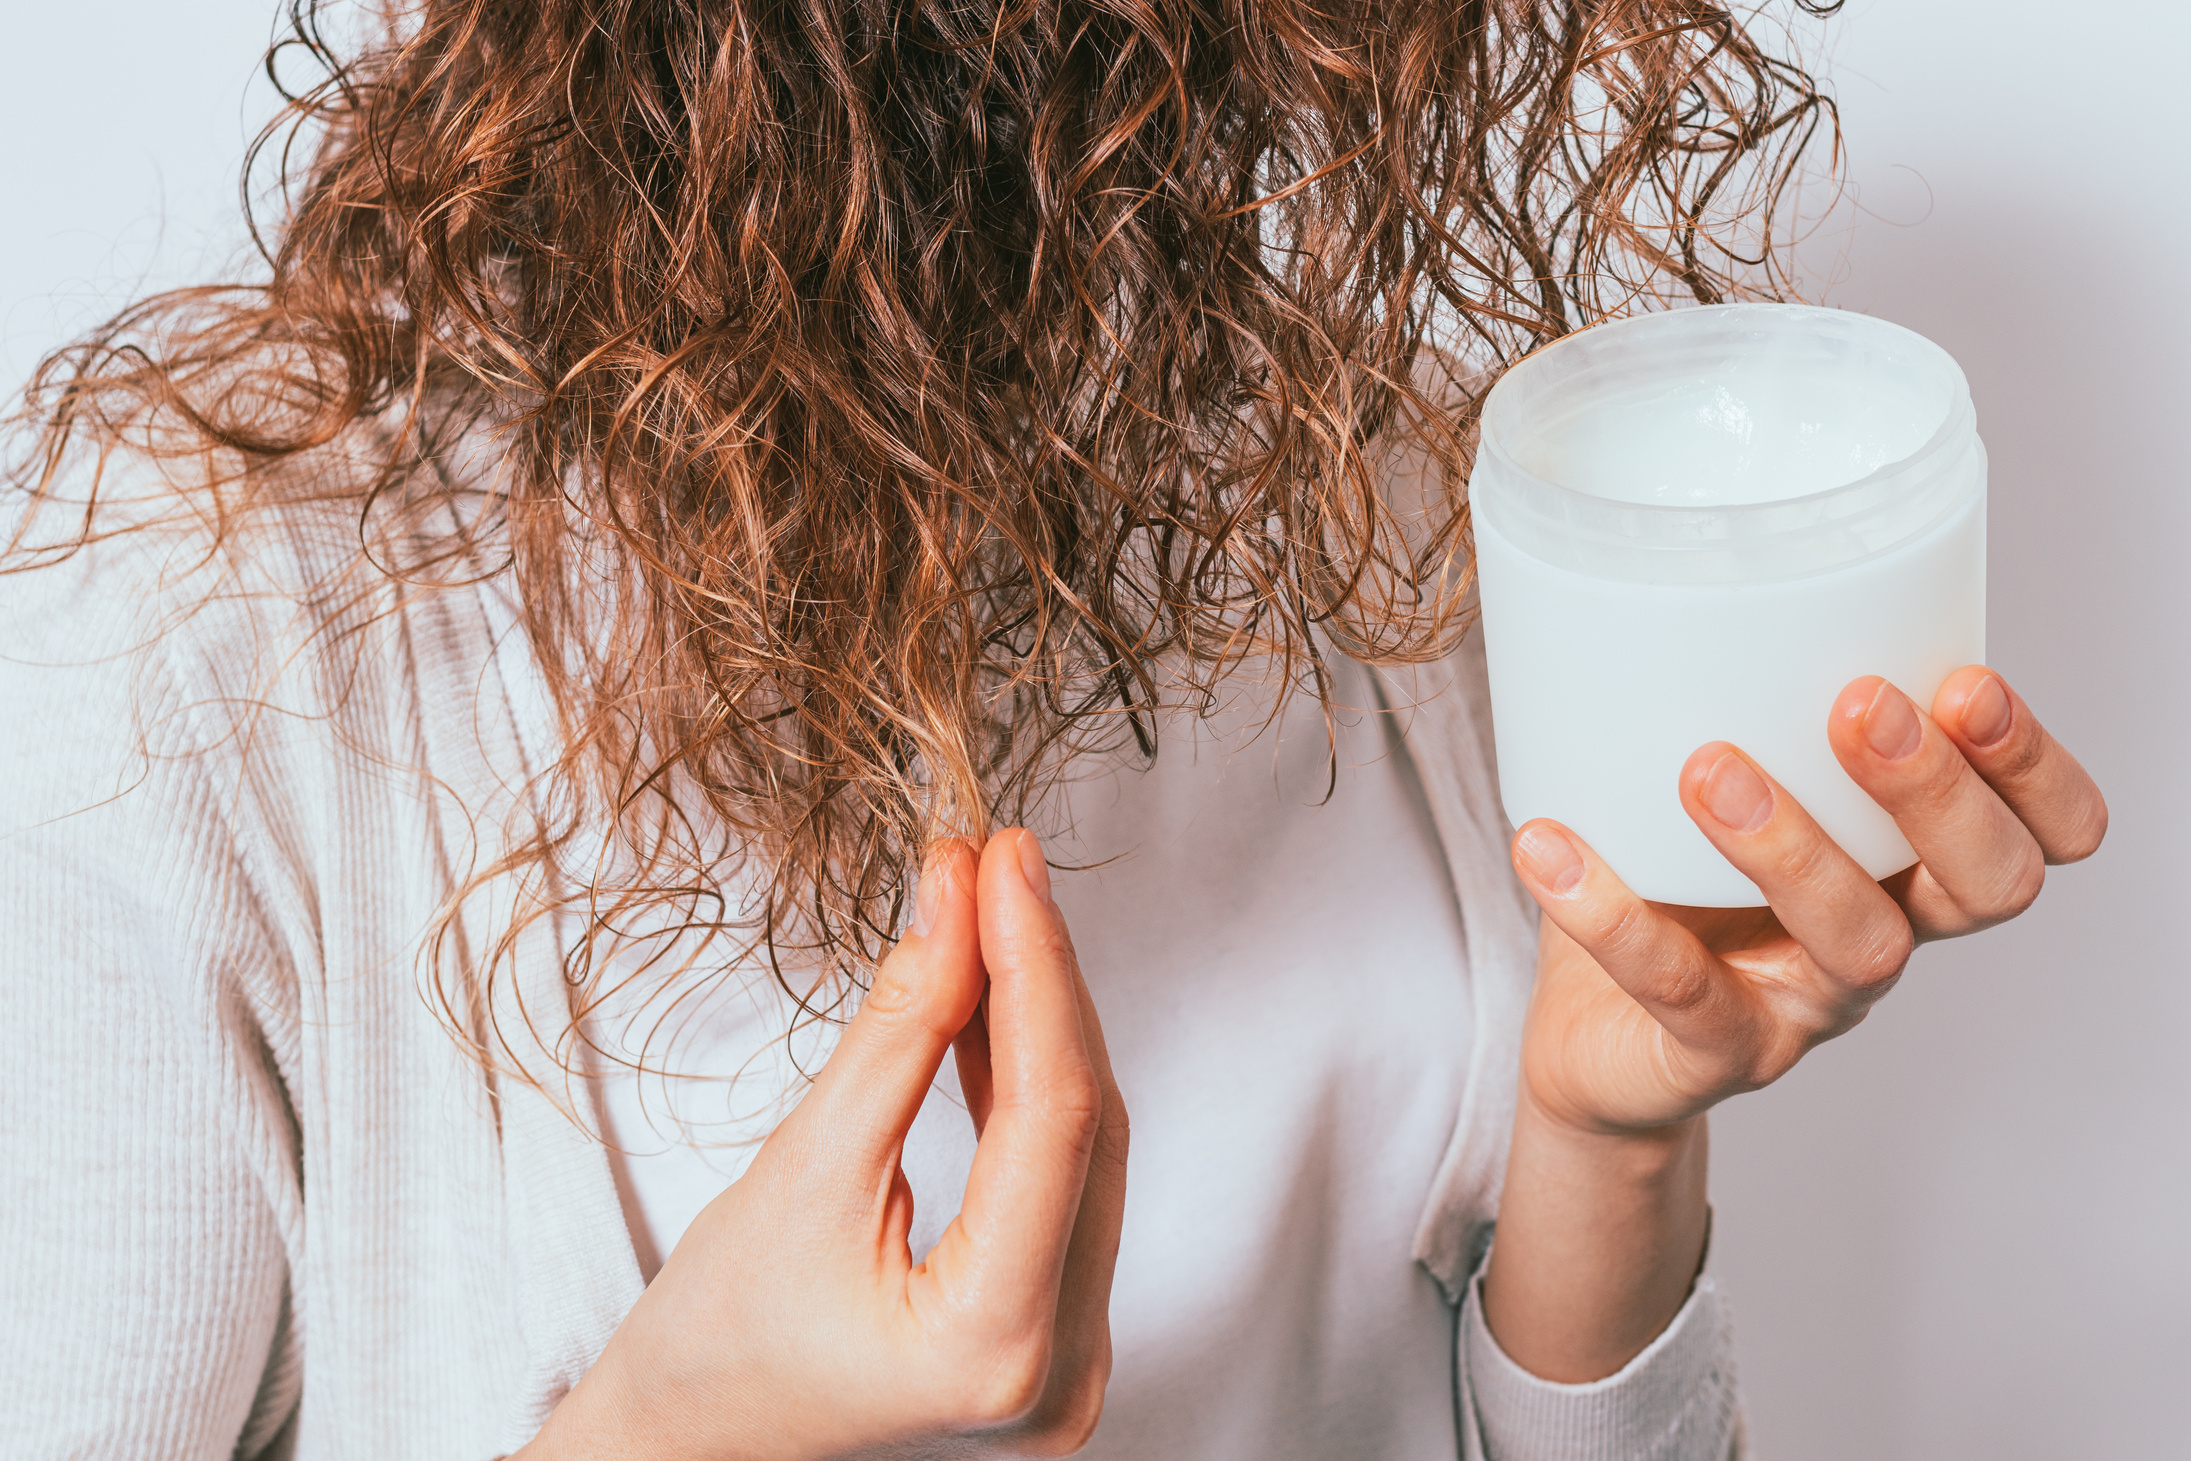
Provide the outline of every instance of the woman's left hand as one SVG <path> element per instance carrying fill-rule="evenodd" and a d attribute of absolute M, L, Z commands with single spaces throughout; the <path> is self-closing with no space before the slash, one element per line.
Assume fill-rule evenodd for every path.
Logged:
<path fill-rule="evenodd" d="M 1887 681 L 1868 677 L 1845 688 L 1830 714 L 1830 744 L 1849 775 L 1893 816 L 1921 861 L 1882 883 L 1871 878 L 1754 761 L 1724 742 L 1693 753 L 1679 778 L 1682 804 L 1718 849 L 1765 893 L 1768 909 L 1679 909 L 1638 899 L 1574 833 L 1546 819 L 1526 824 L 1514 840 L 1514 862 L 1547 916 L 1523 1059 L 1523 1098 L 1548 1118 L 1581 1130 L 1616 1134 L 1677 1124 L 1730 1095 L 1772 1083 L 1813 1046 L 1853 1028 L 1897 980 L 1917 943 L 1975 932 L 2019 915 L 2039 894 L 2048 864 L 2076 862 L 2097 850 L 2108 812 L 2094 781 L 1995 672 L 1974 665 L 1949 676 L 1927 714 Z"/>
<path fill-rule="evenodd" d="M 1707 1230 L 1705 1110 L 1730 1095 L 1772 1083 L 1815 1045 L 1851 1029 L 1897 980 L 1917 942 L 1972 932 L 2016 916 L 2039 894 L 2046 864 L 2080 860 L 2100 845 L 2108 813 L 2094 782 L 1995 673 L 1969 666 L 1948 678 L 1927 715 L 1886 681 L 1869 677 L 1844 689 L 1831 714 L 1830 742 L 1849 775 L 1896 819 L 1921 861 L 1882 883 L 1871 878 L 1754 762 L 1725 742 L 1698 749 L 1680 774 L 1682 804 L 1711 840 L 1770 900 L 1767 909 L 1685 909 L 1642 901 L 1572 832 L 1548 820 L 1528 822 L 1515 838 L 1514 862 L 1545 913 L 1496 1244 L 1483 1285 L 1485 1320 L 1510 1358 L 1545 1379 L 1582 1383 L 1613 1374 L 1644 1349 L 1684 1304 L 1701 1261 Z"/>

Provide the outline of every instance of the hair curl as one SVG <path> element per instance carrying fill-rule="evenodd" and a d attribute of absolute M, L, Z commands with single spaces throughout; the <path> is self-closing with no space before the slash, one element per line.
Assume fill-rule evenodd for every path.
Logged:
<path fill-rule="evenodd" d="M 615 898 L 589 888 L 597 931 L 647 898 L 857 976 L 896 927 L 913 867 L 931 838 L 1022 815 L 1073 754 L 1132 743 L 1153 756 L 1157 707 L 1210 705 L 1228 671 L 1252 661 L 1321 694 L 1320 643 L 1377 661 L 1435 655 L 1459 632 L 1470 572 L 1463 484 L 1475 409 L 1499 367 L 1606 314 L 1787 290 L 1774 262 L 1782 195 L 1832 102 L 1764 40 L 1759 16 L 1705 0 L 425 0 L 346 60 L 324 37 L 317 0 L 298 0 L 270 70 L 302 53 L 324 70 L 258 144 L 285 184 L 259 282 L 157 298 L 43 365 L 26 398 L 44 447 L 28 486 L 42 492 L 68 443 L 159 420 L 174 452 L 235 463 L 214 485 L 227 523 L 266 492 L 270 468 L 380 420 L 388 448 L 340 490 L 364 506 L 481 432 L 496 444 L 493 514 L 569 747 L 562 772 L 610 817 L 637 870 Z M 1397 454 L 1422 468 L 1422 502 L 1400 503 L 1386 485 Z M 700 907 L 735 864 L 756 899 Z"/>

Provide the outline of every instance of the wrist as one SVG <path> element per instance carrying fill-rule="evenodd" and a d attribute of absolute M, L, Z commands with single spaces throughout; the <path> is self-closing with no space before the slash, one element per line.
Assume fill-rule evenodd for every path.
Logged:
<path fill-rule="evenodd" d="M 1699 1270 L 1707 1228 L 1708 1123 L 1702 1114 L 1657 1125 L 1623 1128 L 1550 1111 L 1524 1084 L 1518 1100 L 1512 1147 L 1490 1269 L 1484 1281 L 1485 1320 L 1507 1354 L 1525 1369 L 1545 1379 L 1578 1384 L 1615 1373 L 1660 1333 L 1685 1302 Z"/>
<path fill-rule="evenodd" d="M 1571 1161 L 1582 1161 L 1609 1176 L 1623 1176 L 1630 1181 L 1654 1181 L 1671 1176 L 1687 1163 L 1706 1129 L 1705 1112 L 1638 1124 L 1607 1119 L 1559 1097 L 1536 1090 L 1536 1082 L 1524 1079 L 1514 1101 L 1514 1144 L 1556 1149 Z"/>
<path fill-rule="evenodd" d="M 663 1448 L 663 1438 L 647 1434 L 640 1421 L 648 1412 L 628 1385 L 619 1345 L 613 1340 L 598 1360 L 558 1404 L 534 1439 L 510 1457 L 508 1461 L 573 1461 L 604 1456 L 655 1456 L 671 1454 Z"/>

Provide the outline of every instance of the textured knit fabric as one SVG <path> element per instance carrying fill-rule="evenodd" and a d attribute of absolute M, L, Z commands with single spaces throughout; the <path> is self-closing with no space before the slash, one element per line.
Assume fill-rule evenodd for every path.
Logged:
<path fill-rule="evenodd" d="M 1466 1418 L 1463 1454 L 1470 1461 L 1567 1461 L 1571 1458 L 1626 1458 L 1630 1461 L 1674 1461 L 1678 1458 L 1727 1456 L 1739 1446 L 1740 1420 L 1731 1359 L 1730 1324 L 1726 1306 L 1711 1275 L 1702 1275 L 1688 1302 L 1667 1329 L 1617 1374 L 1585 1385 L 1550 1385 L 1520 1368 L 1501 1351 L 1483 1319 L 1480 1272 L 1471 1283 L 1462 1315 L 1462 1388 L 1473 1400 L 1472 1414 Z"/>
<path fill-rule="evenodd" d="M 508 918 L 513 892 L 494 885 L 442 925 L 451 890 L 525 822 L 525 760 L 477 588 L 404 584 L 360 563 L 355 516 L 340 507 L 284 511 L 215 554 L 187 528 L 143 530 L 0 585 L 0 917 L 8 1198 L 0 1213 L 9 1325 L 0 1326 L 1 1456 L 494 1458 L 522 1444 L 593 1359 L 642 1287 L 607 1151 L 531 1085 L 483 1072 L 451 1032 L 556 1030 L 565 930 L 534 921 L 488 1007 L 433 998 Z M 1495 1213 L 1533 933 L 1527 907 L 1507 876 L 1482 716 L 1480 663 L 1463 654 L 1437 678 L 1392 676 L 1379 685 L 1418 775 L 1459 914 L 1468 1052 L 1444 1157 L 1426 1167 L 1413 1255 L 1460 1308 L 1449 1356 L 1461 1418 L 1421 1455 L 1721 1460 L 1735 1432 L 1725 1323 L 1708 1279 L 1659 1342 L 1619 1376 L 1594 1386 L 1550 1386 L 1512 1368 L 1482 1329 L 1470 1281 Z M 1267 1397 L 1248 1385 L 1181 1403 L 1210 1434 Z M 1235 1294 L 1235 1322 L 1256 1323 L 1253 1283 Z M 425 560 L 425 546 L 397 540 L 381 556 Z"/>

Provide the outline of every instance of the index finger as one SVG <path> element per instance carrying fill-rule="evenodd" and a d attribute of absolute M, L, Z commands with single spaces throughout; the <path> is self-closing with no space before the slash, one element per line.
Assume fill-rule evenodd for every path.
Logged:
<path fill-rule="evenodd" d="M 994 836 L 982 855 L 977 887 L 983 957 L 989 971 L 988 1029 L 993 1087 L 990 1112 L 978 1144 L 960 1213 L 916 1272 L 916 1282 L 936 1282 L 950 1305 L 974 1311 L 992 1325 L 1048 1346 L 1061 1282 L 1104 1103 L 1103 1089 L 1083 1031 L 1070 947 L 1040 868 L 1041 851 L 1032 836 L 1016 829 Z"/>
<path fill-rule="evenodd" d="M 1761 1027 L 1760 1012 L 1726 964 L 1675 918 L 1637 896 L 1581 837 L 1559 823 L 1541 817 L 1524 824 L 1510 847 L 1514 865 L 1545 915 L 1673 1038 L 1675 1045 L 1715 1068 L 1702 1071 L 1708 1080 L 1722 1080 L 1730 1067 L 1741 1064 Z"/>
<path fill-rule="evenodd" d="M 928 1093 L 942 1057 L 971 1014 L 982 988 L 973 891 L 976 866 L 971 847 L 954 840 L 936 846 L 922 875 L 920 928 L 910 930 L 878 967 L 874 983 L 807 1094 L 780 1129 L 806 1132 L 833 1152 L 832 1168 L 850 1177 L 852 1192 L 872 1195 L 878 1178 L 895 1172 L 903 1139 Z"/>

